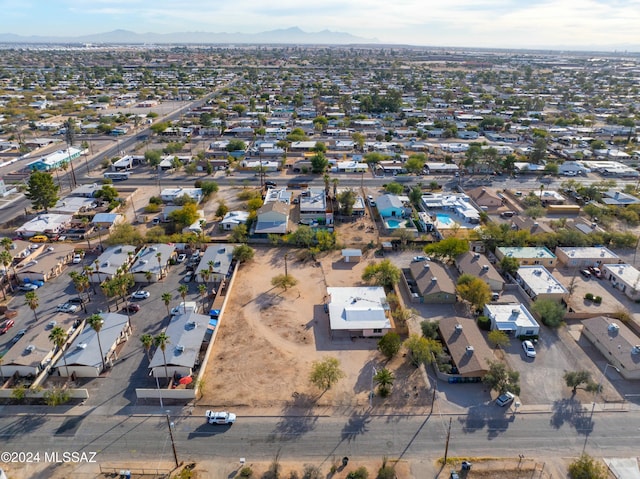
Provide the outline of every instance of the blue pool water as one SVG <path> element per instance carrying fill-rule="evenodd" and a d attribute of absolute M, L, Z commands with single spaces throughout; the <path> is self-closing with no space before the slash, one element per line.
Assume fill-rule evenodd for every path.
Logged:
<path fill-rule="evenodd" d="M 401 223 L 401 221 L 394 219 L 388 219 L 386 222 L 388 228 L 391 229 L 395 229 L 399 227 Z"/>
<path fill-rule="evenodd" d="M 447 214 L 441 213 L 437 213 L 436 216 L 436 220 L 440 223 L 447 226 L 452 225 L 455 223 L 453 219 Z"/>

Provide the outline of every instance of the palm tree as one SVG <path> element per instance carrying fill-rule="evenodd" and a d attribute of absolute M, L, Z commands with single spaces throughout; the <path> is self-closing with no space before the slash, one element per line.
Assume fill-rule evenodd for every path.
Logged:
<path fill-rule="evenodd" d="M 6 251 L 2 251 L 1 253 L 0 251 L 0 263 L 2 263 L 5 268 L 5 276 L 8 280 L 11 291 L 13 292 L 13 287 L 11 283 L 11 281 L 9 281 L 9 272 L 8 267 L 12 264 L 13 260 L 13 259 L 10 253 Z M 4 286 L 2 289 L 4 295 Z M 6 300 L 6 295 L 5 298 Z"/>
<path fill-rule="evenodd" d="M 186 301 L 185 303 L 186 296 L 188 292 L 188 286 L 186 285 L 180 285 L 178 289 L 178 291 L 181 296 L 183 301 L 183 305 L 185 314 L 186 314 Z"/>
<path fill-rule="evenodd" d="M 12 277 L 15 278 L 16 274 L 15 272 L 15 268 L 13 265 L 13 256 L 10 252 L 13 245 L 13 241 L 9 237 L 4 237 L 0 240 L 0 244 L 8 255 L 11 257 L 11 262 L 10 260 L 9 265 L 5 265 L 5 267 L 11 265 L 13 270 L 13 275 L 14 276 L 10 277 L 7 269 L 6 276 L 8 281 L 12 292 L 13 292 Z M 3 263 L 4 265 L 4 260 Z"/>
<path fill-rule="evenodd" d="M 200 284 L 198 287 L 199 294 L 201 295 L 202 299 L 203 307 L 203 311 L 205 311 L 205 302 L 206 294 L 208 289 L 206 285 L 204 284 Z"/>
<path fill-rule="evenodd" d="M 95 284 L 92 280 L 93 276 L 93 269 L 91 265 L 86 265 L 83 267 L 83 271 L 89 280 L 91 287 L 95 296 L 96 293 L 95 286 Z"/>
<path fill-rule="evenodd" d="M 339 182 L 339 180 L 338 178 L 334 178 L 332 179 L 333 191 L 333 195 L 334 199 L 337 198 L 337 186 Z"/>
<path fill-rule="evenodd" d="M 97 279 L 98 284 L 100 282 L 100 278 L 99 269 L 100 264 L 98 259 L 97 258 L 94 262 L 95 268 L 94 266 L 95 275 L 96 273 L 98 280 Z"/>
<path fill-rule="evenodd" d="M 97 338 L 100 352 L 101 356 L 102 366 L 102 372 L 106 369 L 105 361 L 100 339 L 100 331 L 104 323 L 104 320 L 100 314 L 93 314 L 86 319 L 87 323 L 96 333 Z"/>
<path fill-rule="evenodd" d="M 150 362 L 151 361 L 150 350 L 154 342 L 154 339 L 152 335 L 148 334 L 145 334 L 141 335 L 140 340 L 142 344 L 145 349 L 148 361 Z"/>
<path fill-rule="evenodd" d="M 66 358 L 64 354 L 63 348 L 67 340 L 67 335 L 63 328 L 56 326 L 51 331 L 48 337 L 51 342 L 62 352 L 64 362 L 66 370 L 66 375 L 68 378 L 69 374 L 68 367 L 66 362 Z"/>
<path fill-rule="evenodd" d="M 170 316 L 170 314 L 169 305 L 173 298 L 172 299 L 172 294 L 168 292 L 164 292 L 166 293 L 162 293 L 161 298 L 165 305 L 167 309 L 167 315 Z"/>
<path fill-rule="evenodd" d="M 167 344 L 170 342 L 170 338 L 163 332 L 161 332 L 153 338 L 154 345 L 161 349 L 163 355 L 163 359 L 165 371 L 165 375 L 168 380 L 170 380 L 168 373 L 166 358 L 166 354 L 165 353 Z"/>
<path fill-rule="evenodd" d="M 201 269 L 199 273 L 203 282 L 207 282 L 209 275 L 209 271 L 205 269 Z"/>
<path fill-rule="evenodd" d="M 88 297 L 89 282 L 87 276 L 81 274 L 75 271 L 69 272 L 69 274 L 74 284 L 76 290 L 78 294 L 82 301 L 82 306 L 85 313 L 86 313 L 86 302 L 82 298 L 82 292 L 86 291 Z"/>
<path fill-rule="evenodd" d="M 160 271 L 159 274 L 159 279 L 162 279 L 163 275 L 162 266 L 162 256 L 161 252 L 158 252 L 157 254 L 156 252 L 156 256 L 158 263 Z"/>
<path fill-rule="evenodd" d="M 39 305 L 39 301 L 37 295 L 35 291 L 30 291 L 25 294 L 25 297 L 26 303 L 33 312 L 34 314 L 35 320 L 37 321 L 38 319 L 36 311 Z"/>
<path fill-rule="evenodd" d="M 151 283 L 151 280 L 153 276 L 154 275 L 150 272 L 152 271 L 145 271 L 144 276 L 145 274 L 145 278 L 150 286 Z"/>
<path fill-rule="evenodd" d="M 373 379 L 378 386 L 381 396 L 385 397 L 389 394 L 391 386 L 393 385 L 395 378 L 392 372 L 385 368 L 384 368 L 376 372 Z"/>
<path fill-rule="evenodd" d="M 213 276 L 215 264 L 213 260 L 209 260 L 207 264 L 208 266 L 208 270 L 211 276 L 212 274 Z"/>

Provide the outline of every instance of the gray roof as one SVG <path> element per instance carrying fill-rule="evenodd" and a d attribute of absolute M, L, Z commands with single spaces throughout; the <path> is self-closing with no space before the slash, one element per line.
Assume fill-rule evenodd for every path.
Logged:
<path fill-rule="evenodd" d="M 56 364 L 56 368 L 65 367 L 65 361 L 68 366 L 76 365 L 85 366 L 100 367 L 102 362 L 100 355 L 100 349 L 98 343 L 98 337 L 94 329 L 87 324 L 79 335 L 68 349 L 64 356 Z M 105 355 L 118 339 L 122 332 L 127 327 L 128 319 L 126 315 L 115 313 L 99 313 L 104 320 L 100 333 L 100 343 L 102 346 L 102 351 Z"/>
<path fill-rule="evenodd" d="M 149 365 L 150 368 L 163 367 L 165 363 L 164 356 L 166 356 L 166 365 L 171 366 L 194 367 L 200 348 L 207 330 L 210 317 L 205 315 L 200 314 L 188 309 L 186 313 L 174 316 L 164 333 L 169 337 L 169 342 L 165 350 L 165 355 L 158 347 Z"/>
<path fill-rule="evenodd" d="M 98 258 L 99 265 L 97 271 L 98 273 L 102 273 L 110 276 L 114 275 L 121 266 L 129 263 L 129 252 L 135 253 L 137 247 L 128 245 L 117 245 L 106 249 Z"/>
<path fill-rule="evenodd" d="M 226 276 L 229 272 L 233 256 L 233 251 L 236 246 L 237 245 L 225 244 L 209 246 L 205 251 L 195 272 L 196 278 L 200 279 L 200 270 L 209 270 L 209 262 L 213 260 L 213 267 L 212 272 L 216 275 L 222 275 Z"/>
<path fill-rule="evenodd" d="M 129 271 L 132 273 L 143 273 L 148 271 L 152 273 L 160 274 L 160 265 L 165 266 L 175 251 L 175 245 L 163 244 L 154 244 L 146 246 L 140 250 L 133 265 Z M 161 254 L 161 260 L 159 265 L 156 255 L 159 253 Z"/>
<path fill-rule="evenodd" d="M 397 195 L 388 194 L 384 194 L 376 198 L 377 206 L 378 210 L 381 211 L 390 208 L 396 208 L 403 209 L 403 203 Z"/>

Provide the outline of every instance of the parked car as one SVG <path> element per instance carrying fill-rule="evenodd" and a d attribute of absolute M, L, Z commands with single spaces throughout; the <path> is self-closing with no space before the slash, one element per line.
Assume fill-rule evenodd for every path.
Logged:
<path fill-rule="evenodd" d="M 208 424 L 222 424 L 226 425 L 229 424 L 233 424 L 236 420 L 236 415 L 232 413 L 224 411 L 215 411 L 207 410 L 205 414 Z"/>
<path fill-rule="evenodd" d="M 194 275 L 193 272 L 189 272 L 184 276 L 183 281 L 186 283 L 191 282 L 193 278 Z"/>
<path fill-rule="evenodd" d="M 184 262 L 186 259 L 186 254 L 179 254 L 177 257 L 177 262 L 180 263 Z"/>
<path fill-rule="evenodd" d="M 597 268 L 593 267 L 590 267 L 588 268 L 590 273 L 597 278 L 600 279 L 603 277 L 603 274 L 601 270 Z"/>
<path fill-rule="evenodd" d="M 592 275 L 590 271 L 586 269 L 584 269 L 579 272 L 587 279 L 591 278 Z"/>
<path fill-rule="evenodd" d="M 278 185 L 275 182 L 271 181 L 265 181 L 265 186 L 268 187 L 274 188 Z"/>
<path fill-rule="evenodd" d="M 507 406 L 513 402 L 515 398 L 514 394 L 513 394 L 509 392 L 505 392 L 505 393 L 501 395 L 497 398 L 495 402 L 498 406 L 503 407 Z"/>
<path fill-rule="evenodd" d="M 25 291 L 34 291 L 38 289 L 39 287 L 37 284 L 33 283 L 23 283 L 19 288 L 20 290 Z"/>
<path fill-rule="evenodd" d="M 160 224 L 161 221 L 159 217 L 154 217 L 152 221 L 152 225 L 156 225 Z"/>
<path fill-rule="evenodd" d="M 150 297 L 150 293 L 148 291 L 142 290 L 141 290 L 134 292 L 131 297 L 133 298 L 131 299 L 136 299 L 140 300 L 149 298 Z"/>
<path fill-rule="evenodd" d="M 87 303 L 87 300 L 78 296 L 79 297 L 74 297 L 70 298 L 67 302 L 71 304 L 74 304 L 82 306 L 83 305 Z"/>
<path fill-rule="evenodd" d="M 417 262 L 428 261 L 431 259 L 425 256 L 415 256 L 414 258 L 413 256 L 412 262 Z"/>
<path fill-rule="evenodd" d="M 49 239 L 47 236 L 43 235 L 35 235 L 29 239 L 30 242 L 37 243 L 43 243 L 49 241 Z"/>
<path fill-rule="evenodd" d="M 72 261 L 73 264 L 78 264 L 82 262 L 82 255 L 78 253 L 74 254 Z"/>
<path fill-rule="evenodd" d="M 12 345 L 16 343 L 26 334 L 27 330 L 28 329 L 20 329 L 16 334 L 11 340 L 10 343 Z"/>
<path fill-rule="evenodd" d="M 141 310 L 140 306 L 137 304 L 129 304 L 123 308 L 122 311 L 123 312 L 135 313 Z"/>
<path fill-rule="evenodd" d="M 0 334 L 5 334 L 10 328 L 14 326 L 15 322 L 11 319 L 7 319 L 0 323 Z"/>
<path fill-rule="evenodd" d="M 536 356 L 536 352 L 533 344 L 530 340 L 526 340 L 522 342 L 522 347 L 524 351 L 526 356 L 530 358 L 535 358 Z"/>
<path fill-rule="evenodd" d="M 79 307 L 78 305 L 67 302 L 67 303 L 60 304 L 56 307 L 56 311 L 58 312 L 69 313 L 74 313 L 78 311 Z"/>

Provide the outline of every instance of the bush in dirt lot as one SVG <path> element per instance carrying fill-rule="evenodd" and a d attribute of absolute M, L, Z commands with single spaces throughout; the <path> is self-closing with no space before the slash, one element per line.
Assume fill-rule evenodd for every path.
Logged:
<path fill-rule="evenodd" d="M 346 477 L 346 479 L 368 479 L 369 474 L 367 470 L 364 466 L 362 466 L 355 470 L 356 471 L 351 471 Z"/>
<path fill-rule="evenodd" d="M 248 466 L 244 466 L 240 471 L 239 476 L 243 478 L 249 478 L 253 476 L 253 470 Z"/>
<path fill-rule="evenodd" d="M 594 297 L 592 293 L 586 293 L 584 297 L 586 300 L 591 301 L 595 298 Z"/>
<path fill-rule="evenodd" d="M 602 300 L 602 297 L 600 296 L 595 296 L 593 300 L 595 304 L 601 304 Z"/>

